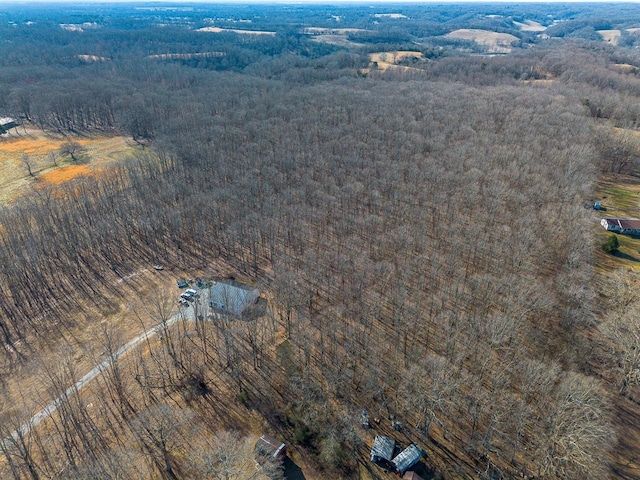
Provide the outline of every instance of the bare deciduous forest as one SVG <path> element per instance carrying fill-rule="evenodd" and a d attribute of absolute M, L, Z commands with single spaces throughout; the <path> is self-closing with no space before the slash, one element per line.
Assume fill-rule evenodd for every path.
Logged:
<path fill-rule="evenodd" d="M 637 247 L 625 238 L 618 256 L 604 254 L 594 201 L 606 192 L 611 211 L 636 217 L 640 202 L 619 185 L 636 185 L 640 169 L 640 56 L 637 52 L 639 14 L 626 5 L 520 5 L 380 6 L 379 11 L 352 6 L 230 6 L 157 7 L 126 5 L 91 8 L 80 5 L 0 6 L 0 116 L 18 121 L 0 137 L 0 146 L 37 130 L 65 142 L 42 161 L 55 168 L 92 162 L 83 141 L 97 135 L 125 135 L 136 147 L 126 160 L 56 186 L 39 181 L 34 156 L 23 153 L 18 168 L 34 181 L 21 197 L 0 209 L 0 426 L 0 477 L 16 479 L 217 478 L 385 478 L 389 474 L 368 460 L 374 434 L 378 432 L 425 450 L 419 469 L 424 478 L 638 479 L 637 450 L 640 440 Z M 177 277 L 238 278 L 261 289 L 266 308 L 255 319 L 230 321 L 195 310 L 192 321 L 178 313 Z M 263 431 L 285 440 L 297 470 L 271 463 L 256 470 L 252 446 Z M 492 46 L 445 36 L 457 29 L 479 29 L 518 37 L 506 53 L 488 55 Z M 83 388 L 69 388 L 133 338 L 160 323 L 158 333 L 110 363 Z M 398 60 L 382 69 L 370 53 L 413 51 Z M 55 411 L 34 423 L 32 416 L 56 398 Z M 597 32 L 620 30 L 617 46 Z M 370 430 L 360 425 L 363 408 L 372 418 Z"/>

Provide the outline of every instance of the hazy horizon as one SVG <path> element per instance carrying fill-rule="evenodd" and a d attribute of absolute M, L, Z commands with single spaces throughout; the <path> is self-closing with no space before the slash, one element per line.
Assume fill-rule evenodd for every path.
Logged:
<path fill-rule="evenodd" d="M 320 5 L 334 5 L 349 4 L 366 6 L 371 5 L 388 5 L 399 6 L 411 4 L 438 4 L 449 3 L 453 4 L 478 3 L 490 5 L 496 3 L 524 4 L 575 3 L 589 4 L 598 3 L 621 4 L 634 4 L 640 2 L 640 0 L 617 1 L 605 0 L 593 0 L 589 1 L 579 0 L 549 0 L 545 1 L 535 0 L 522 0 L 518 1 L 508 0 L 494 0 L 490 1 L 482 0 L 378 0 L 260 0 L 142 0 L 138 1 L 134 0 L 29 0 L 27 1 L 13 1 L 1 2 L 5 5 L 15 4 L 20 5 L 25 5 L 37 3 L 64 4 L 145 4 L 153 3 L 164 4 L 264 4 L 290 4 L 303 5 L 307 4 Z"/>

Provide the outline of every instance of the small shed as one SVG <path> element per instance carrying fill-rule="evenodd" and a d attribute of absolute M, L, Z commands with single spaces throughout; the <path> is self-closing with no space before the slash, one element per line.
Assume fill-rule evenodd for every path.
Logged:
<path fill-rule="evenodd" d="M 8 130 L 17 126 L 18 122 L 14 119 L 9 117 L 3 117 L 1 118 L 0 119 L 0 134 L 4 133 Z"/>
<path fill-rule="evenodd" d="M 209 303 L 211 307 L 219 311 L 230 313 L 236 315 L 241 315 L 244 310 L 250 305 L 256 302 L 260 294 L 259 289 L 252 286 L 241 283 L 234 280 L 225 280 L 218 282 L 210 288 L 209 297 Z"/>
<path fill-rule="evenodd" d="M 371 461 L 384 467 L 388 466 L 393 457 L 395 449 L 395 440 L 392 439 L 383 435 L 376 435 L 371 451 L 370 458 Z"/>
<path fill-rule="evenodd" d="M 411 444 L 397 455 L 392 461 L 395 467 L 396 471 L 399 475 L 403 475 L 409 469 L 419 462 L 424 453 L 416 444 Z"/>
<path fill-rule="evenodd" d="M 273 437 L 265 434 L 260 437 L 255 446 L 255 456 L 258 464 L 262 465 L 270 460 L 277 459 L 281 460 L 285 458 L 286 454 L 286 445 Z"/>

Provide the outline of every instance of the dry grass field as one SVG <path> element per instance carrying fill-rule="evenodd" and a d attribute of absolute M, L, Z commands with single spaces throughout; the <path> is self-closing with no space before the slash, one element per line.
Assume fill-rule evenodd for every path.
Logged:
<path fill-rule="evenodd" d="M 206 58 L 221 57 L 226 56 L 225 52 L 214 51 L 212 52 L 182 53 L 171 53 L 150 55 L 146 58 L 155 59 L 185 59 L 202 58 Z"/>
<path fill-rule="evenodd" d="M 200 32 L 221 33 L 228 32 L 239 34 L 256 35 L 260 35 L 275 36 L 277 32 L 269 31 L 248 30 L 238 29 L 229 29 L 217 27 L 204 27 L 196 30 Z"/>
<path fill-rule="evenodd" d="M 511 44 L 519 39 L 511 34 L 493 32 L 493 31 L 474 29 L 460 29 L 449 33 L 444 37 L 453 39 L 470 40 L 487 47 L 489 53 L 509 53 L 512 49 Z"/>
<path fill-rule="evenodd" d="M 87 63 L 104 62 L 109 60 L 109 58 L 101 56 L 91 55 L 76 55 L 76 58 Z"/>
<path fill-rule="evenodd" d="M 415 51 L 390 51 L 388 52 L 378 52 L 369 54 L 369 58 L 370 62 L 369 67 L 365 69 L 361 69 L 361 74 L 366 75 L 375 70 L 382 72 L 386 71 L 390 69 L 402 71 L 420 70 L 414 66 L 400 65 L 398 64 L 405 58 L 409 57 L 425 61 L 422 53 Z"/>
<path fill-rule="evenodd" d="M 373 15 L 375 19 L 376 18 L 383 18 L 398 19 L 402 19 L 409 18 L 405 15 L 400 13 L 378 13 Z"/>
<path fill-rule="evenodd" d="M 100 170 L 98 169 L 90 169 L 88 165 L 69 165 L 48 171 L 40 176 L 40 179 L 53 184 L 60 184 L 68 181 L 80 176 L 87 176 L 93 174 L 98 174 Z"/>
<path fill-rule="evenodd" d="M 367 32 L 367 30 L 356 28 L 335 28 L 313 27 L 307 27 L 302 30 L 303 35 L 304 34 L 313 36 L 312 40 L 316 42 L 332 44 L 333 45 L 345 47 L 355 47 L 364 46 L 363 44 L 349 40 L 347 35 L 354 33 L 363 32 Z"/>
<path fill-rule="evenodd" d="M 602 38 L 605 42 L 610 43 L 614 45 L 616 45 L 621 35 L 621 31 L 616 29 L 612 30 L 598 30 L 597 32 Z"/>
<path fill-rule="evenodd" d="M 398 66 L 397 63 L 407 57 L 412 57 L 420 59 L 423 58 L 422 53 L 417 51 L 392 51 L 390 52 L 378 52 L 369 54 L 370 62 L 377 64 L 378 69 L 383 70 L 383 71 L 393 67 L 411 68 L 404 66 Z"/>
<path fill-rule="evenodd" d="M 82 175 L 94 174 L 114 163 L 121 161 L 140 147 L 136 146 L 133 141 L 121 136 L 97 136 L 72 138 L 86 149 L 86 163 L 70 165 L 70 159 L 59 155 L 55 165 L 47 156 L 51 153 L 57 153 L 61 147 L 69 138 L 47 134 L 39 130 L 19 127 L 0 137 L 0 204 L 6 204 L 17 199 L 42 180 L 57 184 Z M 30 176 L 22 159 L 24 155 L 29 155 L 33 176 Z"/>
<path fill-rule="evenodd" d="M 546 27 L 537 22 L 530 20 L 525 20 L 524 22 L 520 22 L 514 21 L 513 23 L 517 26 L 523 31 L 534 32 L 541 32 L 546 30 Z"/>
<path fill-rule="evenodd" d="M 313 36 L 312 41 L 345 47 L 360 47 L 365 45 L 360 43 L 348 40 L 345 34 L 340 35 L 336 34 L 337 35 L 317 35 Z"/>
<path fill-rule="evenodd" d="M 356 28 L 335 28 L 313 27 L 304 28 L 303 33 L 309 35 L 347 35 L 351 33 L 357 33 L 368 32 L 368 30 Z"/>

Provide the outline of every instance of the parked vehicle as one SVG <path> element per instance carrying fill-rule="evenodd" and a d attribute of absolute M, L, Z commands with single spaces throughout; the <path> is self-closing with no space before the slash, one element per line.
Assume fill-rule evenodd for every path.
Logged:
<path fill-rule="evenodd" d="M 195 299 L 195 297 L 186 293 L 184 293 L 180 295 L 180 299 L 189 302 L 193 302 Z"/>

